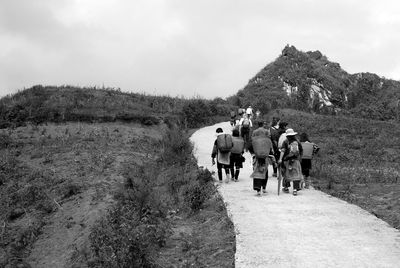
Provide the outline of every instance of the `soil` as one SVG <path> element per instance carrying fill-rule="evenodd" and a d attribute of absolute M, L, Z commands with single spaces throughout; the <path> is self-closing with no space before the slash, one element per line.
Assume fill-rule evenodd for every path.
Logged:
<path fill-rule="evenodd" d="M 151 144 L 161 140 L 162 127 L 143 127 L 137 124 L 127 124 L 117 123 L 95 124 L 70 123 L 60 125 L 51 124 L 37 127 L 33 126 L 22 127 L 11 131 L 10 135 L 15 142 L 19 143 L 17 159 L 26 167 L 30 168 L 32 172 L 37 171 L 50 173 L 52 182 L 44 183 L 40 180 L 32 180 L 30 184 L 40 187 L 50 186 L 46 191 L 53 208 L 51 213 L 40 213 L 33 209 L 26 209 L 27 213 L 8 223 L 2 232 L 10 241 L 23 230 L 30 227 L 33 219 L 40 219 L 41 225 L 34 237 L 22 252 L 18 253 L 17 259 L 10 263 L 29 263 L 31 267 L 71 267 L 80 260 L 74 260 L 74 256 L 82 256 L 84 252 L 88 250 L 87 240 L 91 227 L 113 202 L 113 193 L 124 184 L 124 179 L 121 175 L 124 163 L 132 158 L 138 162 L 150 157 L 157 148 Z M 4 251 L 0 252 L 0 260 L 8 257 L 12 243 L 3 245 Z"/>

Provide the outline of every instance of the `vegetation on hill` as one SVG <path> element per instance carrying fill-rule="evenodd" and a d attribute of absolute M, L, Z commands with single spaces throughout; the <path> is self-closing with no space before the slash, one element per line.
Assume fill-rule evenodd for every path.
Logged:
<path fill-rule="evenodd" d="M 231 107 L 223 100 L 185 99 L 120 92 L 116 90 L 37 86 L 0 100 L 0 203 L 1 226 L 0 247 L 0 267 L 14 267 L 32 264 L 41 268 L 52 262 L 54 266 L 99 267 L 180 267 L 216 265 L 220 267 L 234 267 L 235 236 L 232 223 L 227 214 L 223 201 L 217 194 L 210 171 L 198 169 L 185 128 L 199 126 L 226 119 Z"/>
<path fill-rule="evenodd" d="M 313 115 L 308 113 L 292 110 L 277 110 L 270 114 L 279 116 L 282 120 L 289 123 L 289 127 L 294 128 L 296 132 L 300 133 L 304 132 L 308 134 L 311 140 L 319 145 L 321 150 L 314 160 L 312 174 L 315 187 L 332 195 L 354 203 L 370 211 L 400 230 L 400 183 L 400 123 L 388 122 L 327 115 Z"/>
<path fill-rule="evenodd" d="M 146 125 L 154 125 L 162 123 L 180 124 L 184 127 L 197 127 L 203 124 L 215 122 L 228 115 L 233 106 L 221 98 L 210 100 L 200 98 L 188 99 L 165 96 L 154 96 L 136 93 L 127 93 L 112 89 L 82 88 L 67 86 L 56 87 L 38 85 L 9 96 L 4 97 L 0 99 L 0 128 L 22 126 L 28 123 L 38 124 L 46 122 L 111 122 L 119 121 L 128 122 L 137 122 Z"/>
<path fill-rule="evenodd" d="M 265 113 L 272 109 L 289 108 L 326 114 L 333 114 L 350 115 L 354 117 L 382 120 L 400 120 L 400 82 L 384 78 L 374 74 L 368 73 L 349 74 L 341 68 L 339 64 L 331 61 L 319 51 L 302 52 L 291 46 L 287 45 L 282 51 L 281 55 L 274 61 L 268 64 L 253 77 L 246 86 L 228 99 L 234 105 L 242 106 L 253 105 Z"/>

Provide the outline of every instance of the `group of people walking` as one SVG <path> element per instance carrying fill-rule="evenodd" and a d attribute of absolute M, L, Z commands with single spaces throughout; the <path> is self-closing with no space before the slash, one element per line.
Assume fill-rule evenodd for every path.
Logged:
<path fill-rule="evenodd" d="M 250 177 L 253 178 L 253 188 L 259 195 L 266 192 L 266 188 L 268 180 L 268 166 L 273 165 L 273 177 L 282 178 L 282 191 L 289 194 L 289 187 L 293 186 L 293 195 L 297 195 L 298 191 L 304 188 L 309 188 L 312 183 L 310 178 L 311 162 L 314 155 L 319 151 L 319 147 L 314 143 L 311 142 L 307 134 L 303 133 L 299 135 L 291 128 L 289 128 L 287 122 L 283 122 L 277 117 L 273 117 L 271 125 L 261 120 L 256 120 L 256 127 L 253 131 L 252 112 L 247 113 L 247 109 L 239 121 L 232 124 L 232 134 L 225 133 L 222 128 L 217 128 L 216 133 L 217 137 L 214 143 L 212 153 L 212 164 L 217 164 L 218 179 L 221 184 L 224 169 L 226 177 L 225 182 L 234 181 L 238 181 L 241 167 L 242 169 L 244 160 L 245 162 L 244 152 L 247 151 L 252 155 L 252 163 L 253 171 Z"/>

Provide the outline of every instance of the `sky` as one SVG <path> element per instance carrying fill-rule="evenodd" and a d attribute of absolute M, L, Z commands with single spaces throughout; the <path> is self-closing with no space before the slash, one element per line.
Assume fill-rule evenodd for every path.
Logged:
<path fill-rule="evenodd" d="M 320 51 L 331 61 L 338 62 L 344 70 L 350 73 L 371 72 L 391 79 L 400 80 L 400 1 L 391 0 L 195 0 L 0 0 L 0 97 L 34 85 L 102 86 L 121 89 L 122 91 L 185 97 L 224 98 L 233 95 L 247 84 L 248 80 L 269 63 L 275 60 L 287 44 L 292 45 L 302 51 Z"/>

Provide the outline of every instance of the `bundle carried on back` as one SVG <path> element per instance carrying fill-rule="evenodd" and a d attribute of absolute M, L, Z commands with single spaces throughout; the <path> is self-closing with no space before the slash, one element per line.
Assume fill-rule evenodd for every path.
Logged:
<path fill-rule="evenodd" d="M 302 160 L 303 159 L 311 159 L 313 158 L 314 146 L 312 143 L 304 142 L 301 143 L 303 150 Z"/>
<path fill-rule="evenodd" d="M 257 136 L 252 138 L 252 145 L 254 153 L 257 158 L 267 158 L 271 150 L 272 144 L 269 138 L 267 137 L 261 136 Z"/>
<path fill-rule="evenodd" d="M 301 143 L 303 150 L 302 155 L 302 159 L 312 159 L 317 152 L 319 151 L 319 147 L 314 143 L 310 142 L 301 142 Z"/>
<path fill-rule="evenodd" d="M 219 151 L 223 153 L 230 152 L 233 147 L 233 145 L 232 136 L 229 134 L 221 134 L 217 136 L 217 148 Z"/>
<path fill-rule="evenodd" d="M 233 145 L 231 152 L 237 154 L 242 154 L 244 150 L 244 140 L 242 138 L 238 137 L 232 137 Z"/>

